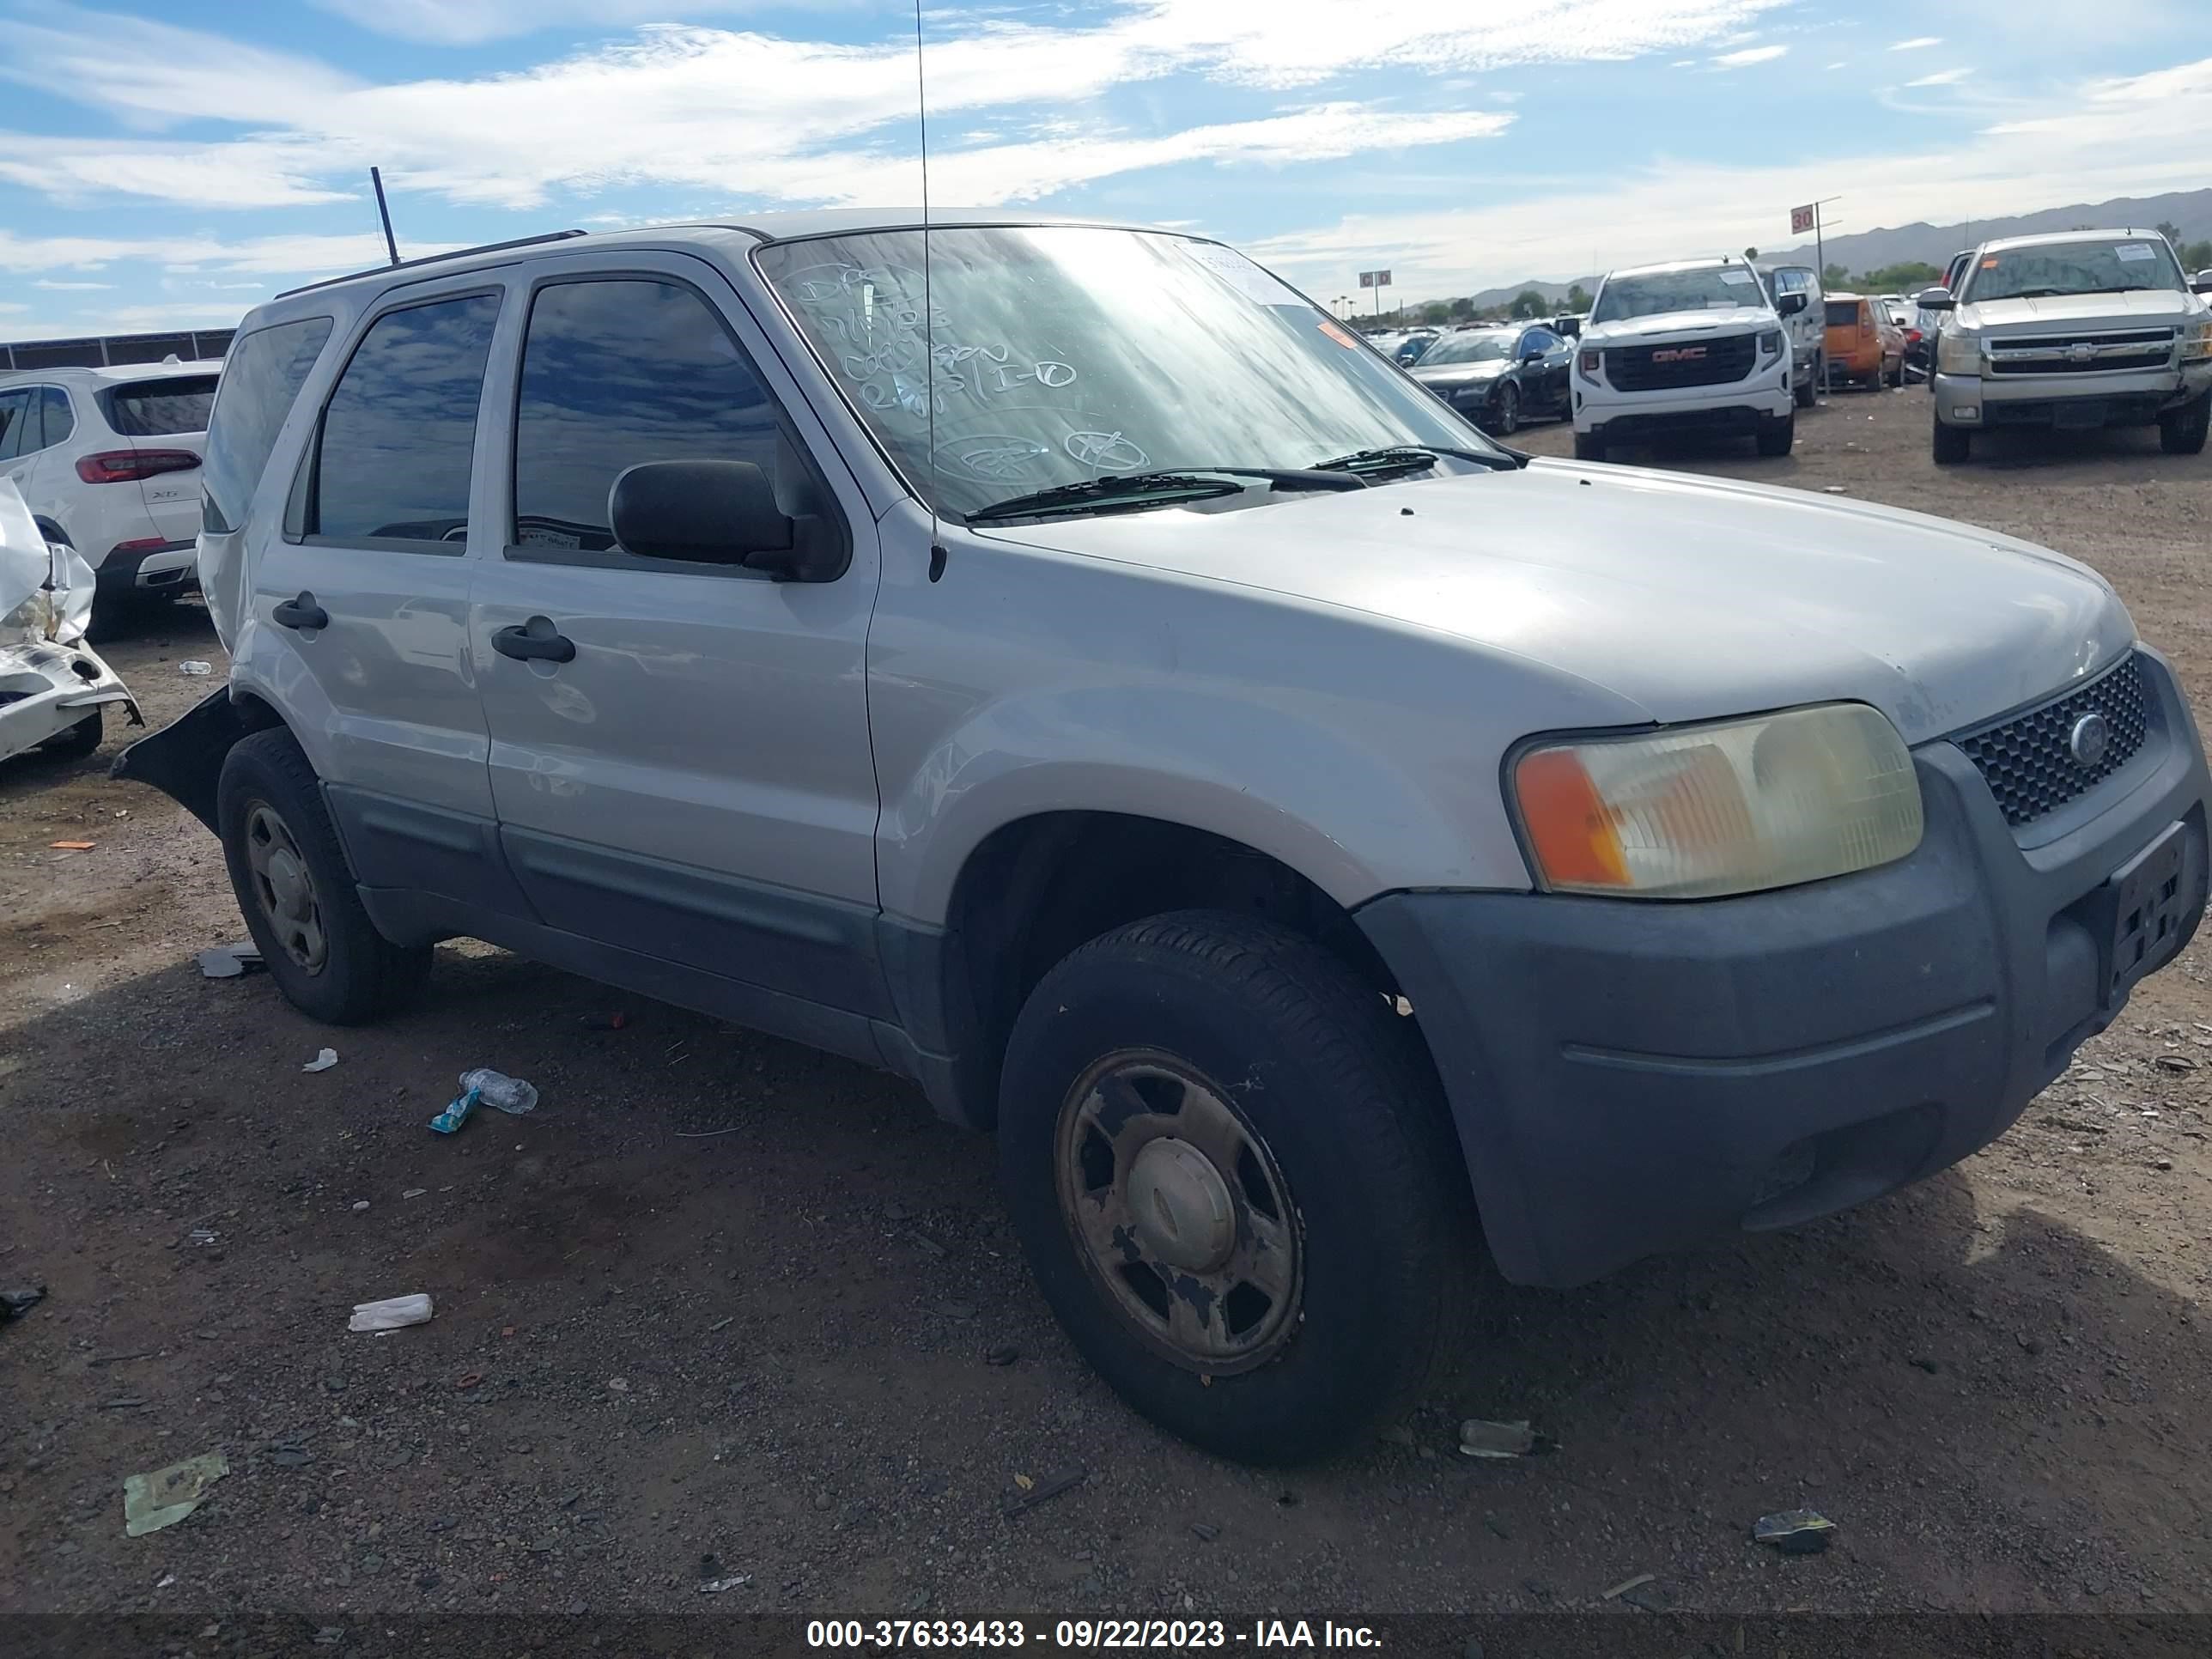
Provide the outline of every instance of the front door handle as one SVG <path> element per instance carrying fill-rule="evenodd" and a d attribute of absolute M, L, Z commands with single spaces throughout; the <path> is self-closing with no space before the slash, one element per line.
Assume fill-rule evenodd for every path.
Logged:
<path fill-rule="evenodd" d="M 328 612 L 317 604 L 312 592 L 303 591 L 293 600 L 278 602 L 272 610 L 272 619 L 280 625 L 295 629 L 319 629 L 329 625 Z"/>
<path fill-rule="evenodd" d="M 501 629 L 492 635 L 493 647 L 501 654 L 515 659 L 568 663 L 574 659 L 576 652 L 574 641 L 559 634 L 549 617 L 533 615 L 525 624 Z"/>

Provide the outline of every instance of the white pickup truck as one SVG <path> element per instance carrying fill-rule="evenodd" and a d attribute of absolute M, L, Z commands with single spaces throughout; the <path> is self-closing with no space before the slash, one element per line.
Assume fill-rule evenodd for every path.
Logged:
<path fill-rule="evenodd" d="M 1580 342 L 1571 384 L 1576 458 L 1603 461 L 1612 446 L 1678 434 L 1717 433 L 1753 436 L 1761 456 L 1786 456 L 1794 446 L 1794 363 L 1784 320 L 1806 308 L 1803 294 L 1784 294 L 1771 302 L 1756 270 L 1738 259 L 1707 259 L 1611 271 L 1601 283 Z"/>

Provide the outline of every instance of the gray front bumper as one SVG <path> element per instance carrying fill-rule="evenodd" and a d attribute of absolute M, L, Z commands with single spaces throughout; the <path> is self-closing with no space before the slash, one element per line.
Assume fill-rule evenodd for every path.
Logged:
<path fill-rule="evenodd" d="M 2147 652 L 2143 674 L 2154 703 L 2143 749 L 2090 795 L 2016 839 L 1981 775 L 1957 745 L 1939 740 L 1916 751 L 1927 820 L 1923 845 L 1905 860 L 1851 877 L 1734 899 L 1669 903 L 1531 894 L 1401 892 L 1364 906 L 1358 918 L 1412 1002 L 1450 1103 L 1494 1258 L 1508 1279 L 1553 1286 L 1583 1283 L 1654 1252 L 1798 1223 L 1859 1203 L 1952 1164 L 1998 1136 L 2127 1000 L 2113 983 L 2114 874 L 2178 823 L 2182 859 L 2154 966 L 2178 954 L 2200 921 L 2206 897 L 2208 777 L 2197 733 L 2170 670 Z"/>
<path fill-rule="evenodd" d="M 1944 424 L 1977 429 L 2008 425 L 2059 423 L 2064 411 L 2076 411 L 2100 403 L 2112 411 L 2112 423 L 2149 419 L 2212 388 L 2212 362 L 2189 366 L 2088 375 L 2039 374 L 2012 375 L 1936 374 L 1932 380 L 1937 419 Z"/>

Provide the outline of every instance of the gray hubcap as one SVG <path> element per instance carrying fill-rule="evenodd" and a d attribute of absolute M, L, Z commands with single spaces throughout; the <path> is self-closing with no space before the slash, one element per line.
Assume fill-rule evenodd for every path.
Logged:
<path fill-rule="evenodd" d="M 297 843 L 281 816 L 266 804 L 257 802 L 249 806 L 246 819 L 246 849 L 256 898 L 280 945 L 296 964 L 312 973 L 319 971 L 327 958 L 327 943 L 313 876 Z"/>
<path fill-rule="evenodd" d="M 1147 1344 L 1188 1369 L 1223 1375 L 1249 1369 L 1271 1358 L 1296 1328 L 1302 1279 L 1302 1240 L 1288 1188 L 1267 1146 L 1218 1090 L 1176 1059 L 1156 1054 L 1123 1054 L 1100 1062 L 1079 1079 L 1062 1107 L 1056 1139 L 1057 1186 L 1062 1212 L 1085 1263 L 1118 1310 Z"/>

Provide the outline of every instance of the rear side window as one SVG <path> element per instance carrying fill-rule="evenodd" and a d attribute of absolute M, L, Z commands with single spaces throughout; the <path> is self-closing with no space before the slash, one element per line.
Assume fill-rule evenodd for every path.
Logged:
<path fill-rule="evenodd" d="M 1846 301 L 1829 301 L 1826 307 L 1826 324 L 1832 327 L 1855 327 L 1860 322 L 1860 309 L 1857 303 Z"/>
<path fill-rule="evenodd" d="M 331 319 L 317 317 L 259 329 L 236 342 L 226 362 L 209 423 L 204 462 L 204 527 L 211 533 L 227 533 L 243 526 L 244 516 L 281 428 L 332 329 Z"/>
<path fill-rule="evenodd" d="M 343 373 L 325 408 L 304 528 L 308 534 L 337 541 L 388 540 L 448 544 L 458 554 L 466 535 L 474 440 L 487 359 L 501 297 L 489 294 L 438 301 L 386 313 L 373 324 Z"/>
<path fill-rule="evenodd" d="M 0 392 L 0 461 L 14 459 L 39 447 L 34 434 L 38 422 L 35 388 Z"/>
<path fill-rule="evenodd" d="M 51 447 L 64 442 L 73 434 L 76 422 L 73 410 L 67 394 L 58 387 L 50 386 L 42 389 L 40 401 L 43 426 L 41 439 L 44 447 Z"/>
<path fill-rule="evenodd" d="M 212 375 L 166 378 L 114 386 L 102 395 L 111 428 L 119 435 L 131 438 L 177 435 L 205 432 L 217 386 L 217 376 Z"/>
<path fill-rule="evenodd" d="M 720 459 L 752 462 L 775 479 L 779 426 L 766 390 L 719 316 L 696 293 L 675 283 L 624 278 L 566 283 L 540 289 L 532 306 L 522 360 L 514 437 L 514 545 L 599 551 L 615 545 L 608 519 L 608 496 L 616 476 L 632 465 L 657 460 Z"/>

